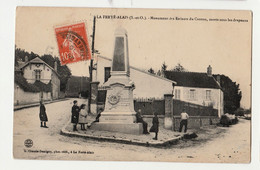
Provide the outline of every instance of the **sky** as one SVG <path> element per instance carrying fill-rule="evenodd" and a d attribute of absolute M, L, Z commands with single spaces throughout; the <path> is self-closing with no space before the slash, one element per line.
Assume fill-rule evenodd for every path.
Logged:
<path fill-rule="evenodd" d="M 170 10 L 118 9 L 58 8 L 42 8 L 18 7 L 16 19 L 16 43 L 17 47 L 42 55 L 50 53 L 59 57 L 54 28 L 57 27 L 82 22 L 86 24 L 88 37 L 92 32 L 93 15 L 97 15 L 95 45 L 95 49 L 99 51 L 100 55 L 112 58 L 114 42 L 114 33 L 116 28 L 121 27 L 125 28 L 128 34 L 129 52 L 129 57 L 130 65 L 146 70 L 152 67 L 156 72 L 160 67 L 164 61 L 170 70 L 179 63 L 185 67 L 188 71 L 195 72 L 206 72 L 208 65 L 211 65 L 213 69 L 213 74 L 223 74 L 230 77 L 234 81 L 238 83 L 242 92 L 242 96 L 241 105 L 246 108 L 250 108 L 251 70 L 251 14 L 249 11 L 193 10 Z M 88 76 L 88 69 L 89 61 L 83 61 L 81 62 L 68 65 L 71 70 L 73 75 Z M 167 20 L 150 19 L 151 17 L 157 18 L 161 17 L 169 19 Z M 248 20 L 248 22 L 237 22 L 237 19 Z M 176 18 L 188 18 L 188 20 L 176 20 Z M 210 19 L 219 19 L 219 21 L 209 21 Z M 110 19 L 115 15 L 119 19 Z M 230 21 L 220 20 L 229 18 Z M 203 21 L 198 21 L 198 17 Z M 203 19 L 209 20 L 205 22 Z M 132 17 L 137 19 L 130 19 Z M 173 20 L 168 18 L 175 18 Z M 89 36 L 90 45 L 91 40 Z"/>

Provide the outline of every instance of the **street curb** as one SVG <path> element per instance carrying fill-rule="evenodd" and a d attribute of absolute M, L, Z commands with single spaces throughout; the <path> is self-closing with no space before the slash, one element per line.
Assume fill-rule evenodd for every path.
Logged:
<path fill-rule="evenodd" d="M 13 110 L 15 111 L 20 110 L 27 108 L 36 107 L 37 105 L 37 107 L 41 104 L 37 103 L 33 103 L 35 104 L 27 105 L 23 106 L 15 108 L 14 106 Z M 62 99 L 51 101 L 48 102 L 47 100 L 44 104 L 49 104 L 61 101 L 65 101 L 70 99 L 67 98 L 63 98 L 65 99 Z"/>
<path fill-rule="evenodd" d="M 113 137 L 97 136 L 90 135 L 86 134 L 82 134 L 75 132 L 69 132 L 66 128 L 70 123 L 70 121 L 61 129 L 60 134 L 66 136 L 73 137 L 77 137 L 87 139 L 92 139 L 100 141 L 108 142 L 112 142 L 126 144 L 136 145 L 150 147 L 158 147 L 174 145 L 178 143 L 179 141 L 183 139 L 183 135 L 181 136 L 176 137 L 168 139 L 169 140 L 161 141 L 156 141 L 156 143 L 144 142 L 139 141 L 135 140 L 126 139 Z"/>

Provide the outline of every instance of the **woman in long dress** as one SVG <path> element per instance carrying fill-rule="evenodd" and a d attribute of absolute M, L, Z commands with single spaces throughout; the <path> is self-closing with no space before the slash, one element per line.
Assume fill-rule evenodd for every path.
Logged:
<path fill-rule="evenodd" d="M 79 121 L 78 122 L 81 126 L 81 130 L 86 130 L 85 125 L 86 123 L 87 125 L 87 117 L 88 113 L 87 112 L 86 106 L 87 105 L 83 104 L 80 106 Z"/>
<path fill-rule="evenodd" d="M 151 128 L 150 127 L 150 132 L 154 132 L 155 133 L 155 137 L 152 139 L 157 140 L 158 140 L 159 125 L 159 120 L 157 114 L 158 113 L 154 113 L 154 115 L 152 123 L 153 124 Z"/>
<path fill-rule="evenodd" d="M 46 109 L 44 105 L 43 101 L 40 101 L 40 111 L 39 116 L 41 123 L 41 127 L 48 128 L 46 125 L 46 123 L 48 120 L 47 114 L 46 113 Z M 43 124 L 44 122 L 44 126 Z"/>

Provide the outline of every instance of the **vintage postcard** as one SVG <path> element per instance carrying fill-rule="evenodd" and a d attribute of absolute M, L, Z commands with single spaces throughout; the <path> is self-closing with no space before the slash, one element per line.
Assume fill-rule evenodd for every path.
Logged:
<path fill-rule="evenodd" d="M 14 85 L 14 106 L 13 155 L 15 159 L 62 160 L 123 161 L 193 162 L 204 163 L 249 163 L 251 159 L 251 86 L 252 11 L 244 10 L 178 10 L 87 8 L 27 7 L 17 7 L 16 14 L 16 27 Z"/>

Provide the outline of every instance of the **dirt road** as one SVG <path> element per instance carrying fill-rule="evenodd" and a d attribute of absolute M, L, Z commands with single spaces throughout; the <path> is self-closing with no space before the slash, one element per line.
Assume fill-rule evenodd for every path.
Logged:
<path fill-rule="evenodd" d="M 69 100 L 63 101 L 46 105 L 47 114 L 49 119 L 48 125 L 49 129 L 40 128 L 39 115 L 39 107 L 34 107 L 16 111 L 14 113 L 14 143 L 13 145 L 15 158 L 30 159 L 41 159 L 84 160 L 135 161 L 163 161 L 186 162 L 223 162 L 236 163 L 234 162 L 246 163 L 250 161 L 250 121 L 246 120 L 240 120 L 239 124 L 233 126 L 229 128 L 219 128 L 217 133 L 211 134 L 212 140 L 199 141 L 196 145 L 188 145 L 186 146 L 182 144 L 166 148 L 155 148 L 122 144 L 106 142 L 102 142 L 77 138 L 67 137 L 60 135 L 60 130 L 70 119 L 72 103 L 73 99 Z M 29 138 L 33 141 L 33 145 L 30 149 L 24 146 L 24 141 Z M 78 99 L 80 104 L 87 102 L 82 99 Z"/>

